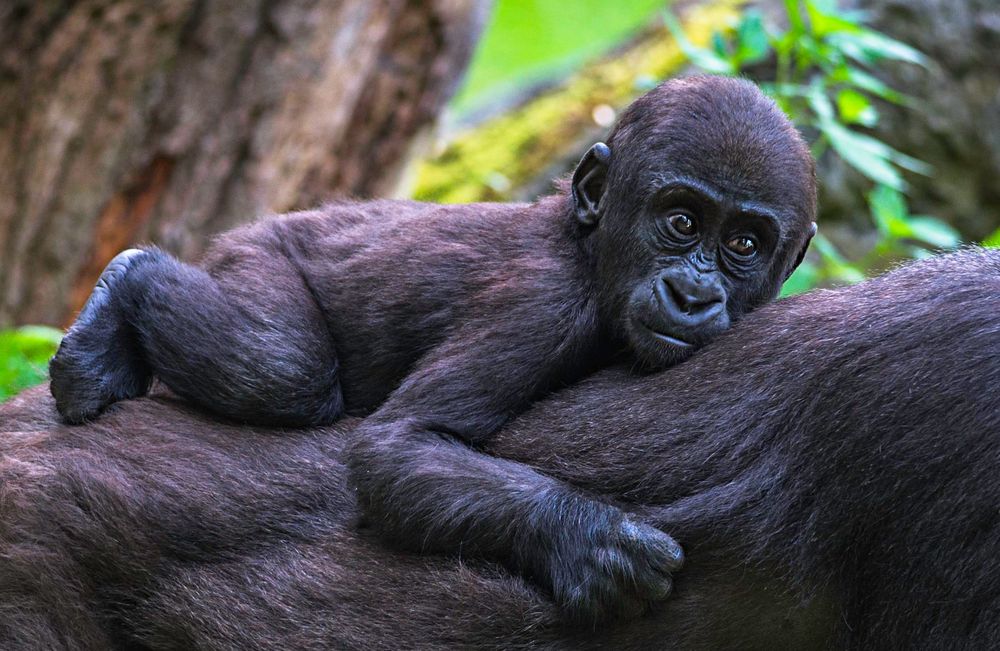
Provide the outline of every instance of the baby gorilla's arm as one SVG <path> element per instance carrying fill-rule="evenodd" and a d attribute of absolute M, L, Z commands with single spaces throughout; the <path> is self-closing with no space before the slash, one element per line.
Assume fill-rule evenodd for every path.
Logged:
<path fill-rule="evenodd" d="M 347 459 L 368 523 L 394 543 L 408 549 L 484 556 L 498 561 L 544 585 L 571 617 L 587 621 L 642 612 L 649 602 L 666 597 L 672 588 L 670 572 L 681 567 L 682 549 L 665 533 L 632 520 L 615 506 L 595 500 L 526 466 L 480 453 L 469 447 L 484 442 L 543 385 L 538 358 L 557 359 L 556 355 L 525 342 L 524 333 L 480 333 L 480 337 L 457 337 L 429 355 L 384 405 L 355 431 Z M 547 337 L 558 347 L 560 336 L 554 332 Z"/>

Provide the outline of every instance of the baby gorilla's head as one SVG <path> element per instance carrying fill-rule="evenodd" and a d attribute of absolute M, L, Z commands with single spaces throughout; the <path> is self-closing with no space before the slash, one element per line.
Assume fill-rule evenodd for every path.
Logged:
<path fill-rule="evenodd" d="M 597 253 L 602 316 L 620 333 L 642 361 L 655 368 L 676 363 L 725 329 L 742 314 L 774 298 L 803 255 L 815 230 L 816 192 L 814 165 L 807 146 L 780 109 L 749 81 L 718 77 L 692 77 L 665 82 L 630 105 L 605 144 L 599 143 L 588 152 L 574 173 L 572 191 L 577 218 L 591 233 Z"/>

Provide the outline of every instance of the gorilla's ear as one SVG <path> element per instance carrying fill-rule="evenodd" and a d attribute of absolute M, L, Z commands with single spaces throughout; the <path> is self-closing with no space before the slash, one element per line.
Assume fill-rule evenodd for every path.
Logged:
<path fill-rule="evenodd" d="M 817 232 L 818 228 L 816 223 L 812 222 L 810 226 L 807 238 L 800 249 L 794 262 L 787 272 L 784 280 L 787 280 L 798 267 L 804 259 L 810 243 L 813 237 Z"/>
<path fill-rule="evenodd" d="M 571 190 L 574 203 L 575 216 L 580 223 L 587 226 L 595 225 L 600 217 L 600 200 L 603 194 L 607 171 L 607 165 L 610 159 L 611 151 L 606 144 L 600 142 L 593 145 L 583 157 L 576 168 L 572 180 Z"/>

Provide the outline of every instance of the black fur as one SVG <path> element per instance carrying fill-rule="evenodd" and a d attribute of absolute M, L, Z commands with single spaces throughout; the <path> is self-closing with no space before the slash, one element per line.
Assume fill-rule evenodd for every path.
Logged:
<path fill-rule="evenodd" d="M 564 625 L 546 598 L 521 581 L 487 565 L 393 552 L 352 525 L 357 510 L 343 462 L 345 434 L 356 422 L 296 434 L 217 424 L 164 395 L 127 403 L 96 423 L 71 429 L 61 425 L 44 390 L 29 392 L 0 408 L 0 648 L 396 649 L 400 648 L 983 649 L 1000 647 L 1000 338 L 1000 252 L 971 250 L 911 264 L 880 279 L 844 289 L 811 293 L 762 308 L 685 363 L 644 379 L 613 369 L 547 399 L 511 423 L 491 442 L 490 453 L 533 466 L 676 534 L 690 552 L 685 570 L 676 576 L 675 596 L 642 619 L 600 630 Z"/>
<path fill-rule="evenodd" d="M 588 619 L 612 614 L 627 602 L 661 599 L 670 589 L 669 572 L 680 566 L 682 551 L 666 534 L 521 467 L 476 452 L 502 425 L 540 396 L 605 363 L 625 347 L 647 366 L 662 367 L 682 360 L 740 316 L 774 297 L 811 236 L 816 196 L 810 155 L 798 134 L 777 107 L 746 80 L 700 77 L 668 82 L 633 103 L 608 140 L 585 155 L 570 185 L 536 204 L 447 206 L 400 202 L 344 203 L 259 223 L 221 237 L 200 270 L 154 249 L 123 261 L 128 270 L 102 293 L 106 319 L 90 319 L 71 328 L 51 365 L 52 389 L 63 417 L 73 422 L 94 416 L 100 408 L 148 384 L 148 368 L 173 391 L 219 415 L 256 424 L 307 425 L 330 423 L 344 411 L 363 413 L 379 407 L 359 430 L 347 459 L 369 523 L 406 548 L 486 555 L 535 578 L 572 612 Z M 117 341 L 139 341 L 140 359 L 120 360 Z M 124 389 L 121 374 L 137 368 Z M 511 521 L 532 525 L 515 534 Z"/>

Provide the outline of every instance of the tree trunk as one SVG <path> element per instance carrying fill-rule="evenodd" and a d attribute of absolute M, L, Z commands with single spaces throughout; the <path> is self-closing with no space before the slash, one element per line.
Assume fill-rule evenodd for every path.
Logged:
<path fill-rule="evenodd" d="M 116 252 L 136 242 L 153 242 L 186 258 L 197 257 L 213 234 L 264 213 L 312 206 L 334 195 L 391 195 L 411 149 L 454 91 L 488 11 L 488 0 L 166 0 L 150 4 L 143 0 L 15 1 L 0 6 L 0 322 L 65 324 L 86 297 L 101 269 Z"/>

